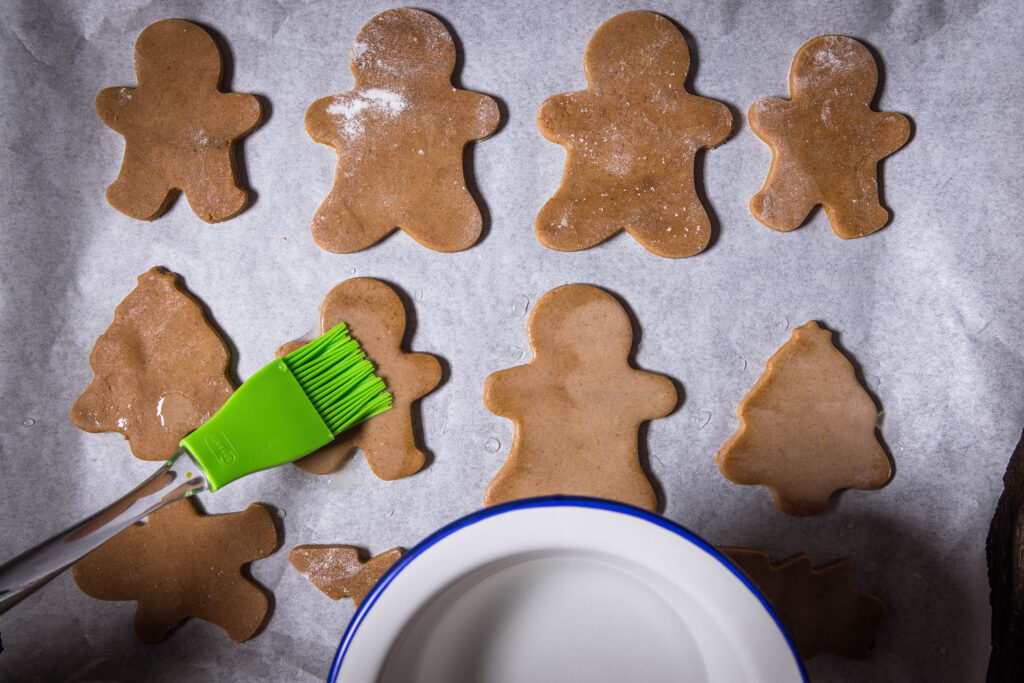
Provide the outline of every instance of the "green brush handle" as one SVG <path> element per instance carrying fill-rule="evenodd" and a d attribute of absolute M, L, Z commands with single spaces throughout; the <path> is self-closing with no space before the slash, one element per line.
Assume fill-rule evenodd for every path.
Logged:
<path fill-rule="evenodd" d="M 292 461 L 329 443 L 334 436 L 282 358 L 261 369 L 241 385 L 220 410 L 204 424 L 180 441 L 180 446 L 186 450 L 203 470 L 209 483 L 209 490 L 213 491 L 245 475 Z"/>

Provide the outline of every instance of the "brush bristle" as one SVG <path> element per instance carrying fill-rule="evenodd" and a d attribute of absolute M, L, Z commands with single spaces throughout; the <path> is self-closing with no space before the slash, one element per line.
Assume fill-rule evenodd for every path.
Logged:
<path fill-rule="evenodd" d="M 374 374 L 374 368 L 356 341 L 349 336 L 344 322 L 339 324 L 315 340 L 288 354 L 282 359 L 295 378 L 330 431 L 336 435 L 391 408 L 392 398 L 381 378 Z"/>

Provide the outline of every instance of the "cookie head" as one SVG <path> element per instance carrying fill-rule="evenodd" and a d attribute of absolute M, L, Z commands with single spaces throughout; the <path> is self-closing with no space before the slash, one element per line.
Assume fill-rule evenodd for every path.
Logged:
<path fill-rule="evenodd" d="M 529 322 L 529 340 L 536 354 L 558 358 L 571 365 L 577 365 L 590 359 L 619 358 L 629 357 L 632 341 L 632 325 L 623 308 L 613 296 L 597 288 L 586 285 L 568 285 L 554 289 L 543 296 L 535 308 Z"/>
<path fill-rule="evenodd" d="M 868 106 L 876 93 L 878 78 L 877 65 L 871 52 L 861 43 L 845 36 L 825 35 L 811 40 L 804 44 L 795 55 L 791 69 L 790 84 L 791 95 L 821 93 L 832 95 L 837 89 L 840 94 Z"/>
<path fill-rule="evenodd" d="M 172 81 L 179 82 L 186 81 L 195 86 L 217 87 L 221 76 L 221 57 L 213 38 L 199 26 L 183 20 L 169 19 L 150 24 L 140 35 L 135 46 L 135 66 L 140 87 L 149 84 L 161 85 L 168 82 L 168 73 L 174 74 Z"/>
<path fill-rule="evenodd" d="M 585 73 L 589 84 L 602 88 L 628 87 L 633 90 L 643 84 L 660 89 L 678 88 L 682 90 L 689 68 L 689 53 L 685 38 L 671 21 L 660 15 L 643 11 L 634 11 L 618 15 L 604 23 L 595 33 L 588 45 L 584 58 Z"/>
<path fill-rule="evenodd" d="M 405 8 L 387 10 L 375 16 L 358 32 L 351 54 L 351 69 L 359 86 L 386 85 L 394 87 L 396 81 L 413 81 L 423 78 L 449 79 L 454 69 L 456 57 L 455 45 L 447 29 L 437 18 L 423 11 Z"/>

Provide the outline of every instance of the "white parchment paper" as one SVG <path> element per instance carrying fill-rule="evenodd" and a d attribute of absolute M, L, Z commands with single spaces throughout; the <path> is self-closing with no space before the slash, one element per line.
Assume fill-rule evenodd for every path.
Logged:
<path fill-rule="evenodd" d="M 273 614 L 262 633 L 240 646 L 211 624 L 192 619 L 160 645 L 144 646 L 132 634 L 134 604 L 92 601 L 65 574 L 1 618 L 0 680 L 315 680 L 324 678 L 353 606 L 329 600 L 288 565 L 287 550 L 299 543 L 351 543 L 376 551 L 412 545 L 440 526 L 481 506 L 483 489 L 507 456 L 513 426 L 481 405 L 484 378 L 493 371 L 529 361 L 526 318 L 536 300 L 554 286 L 574 281 L 600 285 L 627 301 L 642 331 L 635 363 L 677 380 L 683 400 L 673 415 L 650 424 L 644 439 L 665 515 L 717 543 L 766 548 L 776 559 L 807 550 L 816 563 L 851 557 L 855 584 L 882 597 L 890 608 L 874 656 L 860 663 L 822 653 L 807 665 L 813 680 L 980 680 L 987 663 L 989 628 L 984 542 L 1004 468 L 1024 422 L 1021 210 L 1024 75 L 1019 67 L 1024 24 L 1018 1 L 650 2 L 641 7 L 618 1 L 554 3 L 513 0 L 422 4 L 453 27 L 461 55 L 456 85 L 496 96 L 503 103 L 503 127 L 472 149 L 472 177 L 486 210 L 486 234 L 477 246 L 458 254 L 433 253 L 400 233 L 363 252 L 342 256 L 320 251 L 309 236 L 309 221 L 331 185 L 336 155 L 304 133 L 303 114 L 312 100 L 351 88 L 348 52 L 358 28 L 389 4 L 340 0 L 300 2 L 17 2 L 0 5 L 0 477 L 0 561 L 101 507 L 148 474 L 153 464 L 134 460 L 121 436 L 85 434 L 71 424 L 68 410 L 90 380 L 89 352 L 140 273 L 157 264 L 181 274 L 233 343 L 241 379 L 265 364 L 279 344 L 307 332 L 328 289 L 354 275 L 383 278 L 403 292 L 412 305 L 412 348 L 445 358 L 447 380 L 421 403 L 423 441 L 433 455 L 423 472 L 396 482 L 379 481 L 358 453 L 333 475 L 316 477 L 289 466 L 248 478 L 202 501 L 211 512 L 233 511 L 259 500 L 279 509 L 285 534 L 281 551 L 251 566 L 253 577 L 275 595 Z M 584 253 L 558 253 L 542 247 L 532 234 L 534 216 L 559 183 L 565 152 L 539 135 L 534 116 L 546 96 L 585 87 L 581 55 L 601 22 L 629 9 L 651 9 L 672 18 L 689 33 L 696 93 L 729 103 L 736 119 L 735 136 L 703 157 L 703 187 L 714 221 L 714 241 L 703 254 L 677 261 L 655 258 L 625 234 Z M 104 86 L 135 85 L 133 41 L 148 24 L 172 16 L 211 28 L 229 51 L 229 89 L 261 95 L 268 118 L 243 144 L 241 158 L 256 202 L 240 216 L 216 226 L 202 223 L 182 199 L 152 224 L 129 219 L 106 204 L 103 192 L 119 170 L 124 140 L 96 117 L 92 101 Z M 760 96 L 786 96 L 790 61 L 801 43 L 826 32 L 857 37 L 877 50 L 885 79 L 877 106 L 909 115 L 915 129 L 908 145 L 884 162 L 884 202 L 895 214 L 886 229 L 846 242 L 833 235 L 822 211 L 796 232 L 779 234 L 759 225 L 746 208 L 767 173 L 771 152 L 747 129 L 745 111 Z M 847 492 L 822 516 L 798 520 L 777 512 L 764 488 L 733 486 L 715 468 L 713 454 L 736 426 L 735 406 L 794 327 L 814 319 L 834 330 L 884 411 L 880 429 L 897 467 L 893 482 L 878 492 Z"/>

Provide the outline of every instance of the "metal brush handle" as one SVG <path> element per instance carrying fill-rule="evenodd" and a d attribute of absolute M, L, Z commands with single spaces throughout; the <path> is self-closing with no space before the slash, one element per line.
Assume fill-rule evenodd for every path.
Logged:
<path fill-rule="evenodd" d="M 14 558 L 0 566 L 0 615 L 110 538 L 163 506 L 207 489 L 209 485 L 202 471 L 182 448 L 164 463 L 158 471 L 125 496 L 88 518 Z"/>

